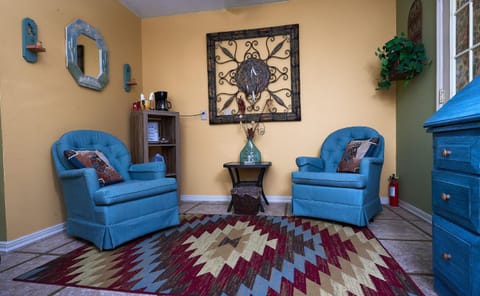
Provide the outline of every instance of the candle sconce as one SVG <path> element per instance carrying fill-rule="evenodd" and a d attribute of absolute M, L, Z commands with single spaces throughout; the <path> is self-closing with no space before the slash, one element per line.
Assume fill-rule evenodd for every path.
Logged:
<path fill-rule="evenodd" d="M 131 86 L 137 85 L 137 84 L 136 80 L 131 78 L 131 68 L 129 64 L 124 64 L 123 67 L 123 81 L 124 89 L 126 92 L 130 92 L 131 88 Z"/>
<path fill-rule="evenodd" d="M 38 40 L 38 29 L 36 24 L 34 20 L 27 17 L 22 20 L 22 55 L 24 59 L 28 62 L 32 63 L 36 63 L 38 59 L 37 53 L 41 52 L 45 52 L 47 50 L 43 46 L 41 41 Z"/>

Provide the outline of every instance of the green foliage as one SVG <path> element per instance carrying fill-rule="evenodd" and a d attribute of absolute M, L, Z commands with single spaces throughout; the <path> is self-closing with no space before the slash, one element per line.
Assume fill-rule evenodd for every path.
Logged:
<path fill-rule="evenodd" d="M 422 72 L 425 65 L 429 64 L 425 52 L 425 48 L 423 44 L 417 44 L 411 40 L 406 39 L 403 33 L 399 36 L 396 36 L 392 39 L 386 42 L 382 48 L 377 48 L 375 54 L 380 60 L 381 66 L 380 75 L 381 79 L 378 83 L 377 90 L 389 89 L 391 85 L 391 81 L 398 80 L 404 80 L 405 85 L 418 74 Z"/>

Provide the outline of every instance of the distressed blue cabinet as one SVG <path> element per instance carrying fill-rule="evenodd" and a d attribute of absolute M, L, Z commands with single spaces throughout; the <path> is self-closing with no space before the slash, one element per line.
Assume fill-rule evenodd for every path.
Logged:
<path fill-rule="evenodd" d="M 459 92 L 423 124 L 433 136 L 433 147 L 434 167 L 432 171 L 433 253 L 434 289 L 440 295 L 480 295 L 480 78 L 477 78 Z"/>

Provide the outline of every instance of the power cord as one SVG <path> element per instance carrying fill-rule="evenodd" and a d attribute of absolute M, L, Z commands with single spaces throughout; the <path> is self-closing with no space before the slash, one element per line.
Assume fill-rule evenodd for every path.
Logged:
<path fill-rule="evenodd" d="M 191 114 L 181 114 L 180 117 L 196 117 L 200 116 L 202 120 L 207 120 L 208 118 L 207 111 L 205 110 L 203 110 L 199 113 Z"/>
<path fill-rule="evenodd" d="M 179 116 L 181 117 L 191 117 L 200 116 L 203 114 L 201 113 L 198 113 L 194 114 L 183 114 Z"/>

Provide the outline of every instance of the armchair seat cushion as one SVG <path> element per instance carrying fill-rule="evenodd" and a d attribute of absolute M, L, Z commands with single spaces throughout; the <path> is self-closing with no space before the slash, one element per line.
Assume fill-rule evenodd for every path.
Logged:
<path fill-rule="evenodd" d="M 368 183 L 367 176 L 358 174 L 344 173 L 317 172 L 316 172 L 292 172 L 292 182 L 296 184 L 301 184 L 318 186 L 347 188 L 362 189 L 366 188 Z"/>
<path fill-rule="evenodd" d="M 110 205 L 134 200 L 144 198 L 147 196 L 153 196 L 177 190 L 176 180 L 173 178 L 161 178 L 163 179 L 143 180 L 131 180 L 113 185 L 104 187 L 101 188 L 94 193 L 94 201 L 96 205 L 101 206 Z"/>

